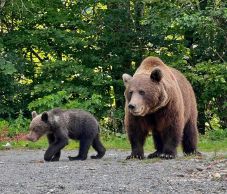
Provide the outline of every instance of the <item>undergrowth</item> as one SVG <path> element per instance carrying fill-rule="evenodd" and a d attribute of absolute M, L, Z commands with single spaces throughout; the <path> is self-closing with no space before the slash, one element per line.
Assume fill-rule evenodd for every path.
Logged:
<path fill-rule="evenodd" d="M 25 118 L 21 115 L 13 122 L 9 122 L 4 120 L 0 120 L 0 149 L 5 149 L 6 142 L 10 142 L 10 147 L 15 148 L 41 149 L 46 149 L 48 145 L 46 137 L 41 138 L 40 140 L 35 143 L 21 140 L 24 135 L 28 132 L 28 128 L 30 120 Z M 198 151 L 212 151 L 214 152 L 227 151 L 227 130 L 219 129 L 211 130 L 207 131 L 205 135 L 199 135 Z M 107 149 L 117 149 L 130 150 L 131 147 L 126 134 L 116 133 L 106 130 L 102 127 L 101 134 L 101 140 Z M 149 136 L 145 144 L 145 152 L 149 150 L 149 152 L 154 150 L 153 141 L 151 136 Z M 64 148 L 69 150 L 73 149 L 77 149 L 79 146 L 78 142 L 71 140 L 70 141 L 69 145 Z"/>

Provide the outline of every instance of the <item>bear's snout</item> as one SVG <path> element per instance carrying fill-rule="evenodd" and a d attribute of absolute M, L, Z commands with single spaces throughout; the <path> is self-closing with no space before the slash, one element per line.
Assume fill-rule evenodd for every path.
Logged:
<path fill-rule="evenodd" d="M 35 142 L 39 139 L 38 138 L 36 135 L 29 133 L 31 134 L 26 135 L 25 138 L 25 139 L 29 141 Z"/>
<path fill-rule="evenodd" d="M 134 105 L 130 103 L 128 106 L 128 107 L 130 110 L 134 110 L 135 109 L 135 105 Z"/>
<path fill-rule="evenodd" d="M 144 116 L 146 113 L 145 109 L 143 105 L 133 104 L 135 103 L 129 103 L 128 106 L 129 112 L 135 116 Z"/>

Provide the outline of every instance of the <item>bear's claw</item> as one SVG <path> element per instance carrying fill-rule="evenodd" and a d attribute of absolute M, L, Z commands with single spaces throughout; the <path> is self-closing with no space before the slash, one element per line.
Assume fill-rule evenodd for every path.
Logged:
<path fill-rule="evenodd" d="M 148 157 L 149 159 L 154 158 L 171 159 L 172 159 L 176 157 L 174 154 L 168 154 L 162 153 L 158 151 L 155 152 L 148 155 Z"/>
<path fill-rule="evenodd" d="M 162 154 L 161 153 L 160 158 L 165 159 L 174 159 L 175 157 L 175 155 L 169 154 Z"/>
<path fill-rule="evenodd" d="M 132 154 L 128 156 L 127 155 L 126 160 L 133 159 L 137 159 L 141 160 L 145 158 L 144 157 L 143 155 L 136 154 L 138 155 L 132 155 Z"/>
<path fill-rule="evenodd" d="M 184 156 L 192 156 L 192 155 L 201 157 L 202 155 L 202 153 L 198 151 L 194 151 L 190 153 L 185 153 L 184 151 Z"/>
<path fill-rule="evenodd" d="M 156 151 L 155 152 L 148 155 L 148 157 L 149 159 L 154 158 L 160 157 L 161 153 L 162 152 Z"/>

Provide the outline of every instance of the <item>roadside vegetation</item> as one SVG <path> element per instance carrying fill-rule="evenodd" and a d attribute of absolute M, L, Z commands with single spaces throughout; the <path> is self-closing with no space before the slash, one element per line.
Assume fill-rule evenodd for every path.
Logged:
<path fill-rule="evenodd" d="M 47 138 L 43 137 L 35 143 L 23 140 L 24 136 L 29 133 L 28 126 L 29 120 L 25 121 L 18 119 L 21 123 L 19 124 L 14 122 L 10 125 L 7 121 L 0 121 L 0 149 L 7 149 L 11 148 L 22 149 L 46 149 L 48 146 Z M 215 130 L 210 130 L 204 135 L 199 134 L 199 140 L 198 147 L 200 151 L 211 152 L 227 152 L 227 130 L 217 129 Z M 127 137 L 126 133 L 115 133 L 108 130 L 102 128 L 101 134 L 101 138 L 104 144 L 107 149 L 115 149 L 130 150 L 130 144 Z M 145 146 L 145 151 L 149 151 L 154 150 L 152 139 L 151 135 L 147 140 Z M 66 149 L 77 149 L 79 145 L 77 141 L 70 140 L 70 144 L 64 148 Z M 10 145 L 8 148 L 6 145 L 8 142 Z M 180 147 L 178 151 L 181 151 Z M 27 125 L 24 124 L 27 123 Z M 23 126 L 23 131 L 22 129 Z"/>
<path fill-rule="evenodd" d="M 40 0 L 31 1 L 23 0 L 2 0 L 0 7 L 0 147 L 2 150 L 9 141 L 13 148 L 43 148 L 47 146 L 45 137 L 35 144 L 22 141 L 22 137 L 27 133 L 32 111 L 42 112 L 56 107 L 65 108 L 78 108 L 86 110 L 95 115 L 101 125 L 103 141 L 107 148 L 129 149 L 129 144 L 125 134 L 123 125 L 124 109 L 124 88 L 122 78 L 123 73 L 133 74 L 143 58 L 150 56 L 160 57 L 166 64 L 179 70 L 188 78 L 196 94 L 199 114 L 198 121 L 198 127 L 200 134 L 199 149 L 209 151 L 226 150 L 227 144 L 227 104 L 226 100 L 227 92 L 227 0 L 191 0 L 177 1 L 143 0 L 88 0 L 84 1 L 72 0 L 50 0 L 46 1 Z M 150 150 L 153 145 L 150 139 L 145 148 Z M 71 149 L 75 146 L 72 142 L 66 149 Z"/>

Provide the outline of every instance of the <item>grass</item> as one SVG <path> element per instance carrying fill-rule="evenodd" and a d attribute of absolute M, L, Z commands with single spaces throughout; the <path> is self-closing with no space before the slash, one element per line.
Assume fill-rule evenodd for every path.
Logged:
<path fill-rule="evenodd" d="M 5 149 L 4 145 L 8 142 L 10 142 L 12 148 L 16 148 L 20 149 L 24 148 L 33 149 L 46 149 L 48 145 L 47 140 L 45 137 L 42 138 L 38 141 L 34 143 L 26 141 L 18 140 L 23 138 L 20 138 L 27 133 L 28 126 L 30 121 L 24 118 L 23 118 L 22 114 L 14 121 L 10 122 L 0 119 L 0 149 Z M 200 135 L 199 139 L 198 148 L 199 151 L 210 152 L 218 152 L 227 151 L 227 129 L 224 130 L 220 129 L 206 131 L 206 135 Z M 107 130 L 103 130 L 102 133 L 101 138 L 104 145 L 107 149 L 115 149 L 130 150 L 130 144 L 126 135 L 118 133 L 114 134 Z M 150 152 L 154 150 L 153 142 L 151 137 L 148 137 L 145 146 L 145 151 Z M 79 147 L 78 142 L 70 140 L 69 144 L 65 149 L 71 150 Z M 179 150 L 180 152 L 180 147 Z"/>
<path fill-rule="evenodd" d="M 224 136 L 218 137 L 217 136 L 215 141 L 215 137 L 212 135 L 209 134 L 204 136 L 200 136 L 198 146 L 199 151 L 210 152 L 226 152 L 227 150 L 227 138 L 226 133 Z M 120 136 L 118 137 L 114 135 L 102 135 L 102 141 L 104 145 L 107 149 L 113 149 L 130 150 L 130 144 L 128 140 L 125 136 Z M 10 142 L 12 147 L 12 148 L 21 149 L 45 149 L 49 146 L 48 145 L 47 139 L 44 137 L 38 141 L 34 143 L 33 142 L 23 141 L 21 140 L 17 141 L 15 140 Z M 150 152 L 154 150 L 153 142 L 151 137 L 148 137 L 145 146 L 145 151 Z M 69 145 L 65 147 L 65 149 L 70 150 L 77 149 L 79 146 L 78 142 L 71 140 L 70 141 Z M 5 149 L 4 145 L 8 142 L 0 142 L 0 149 Z"/>

